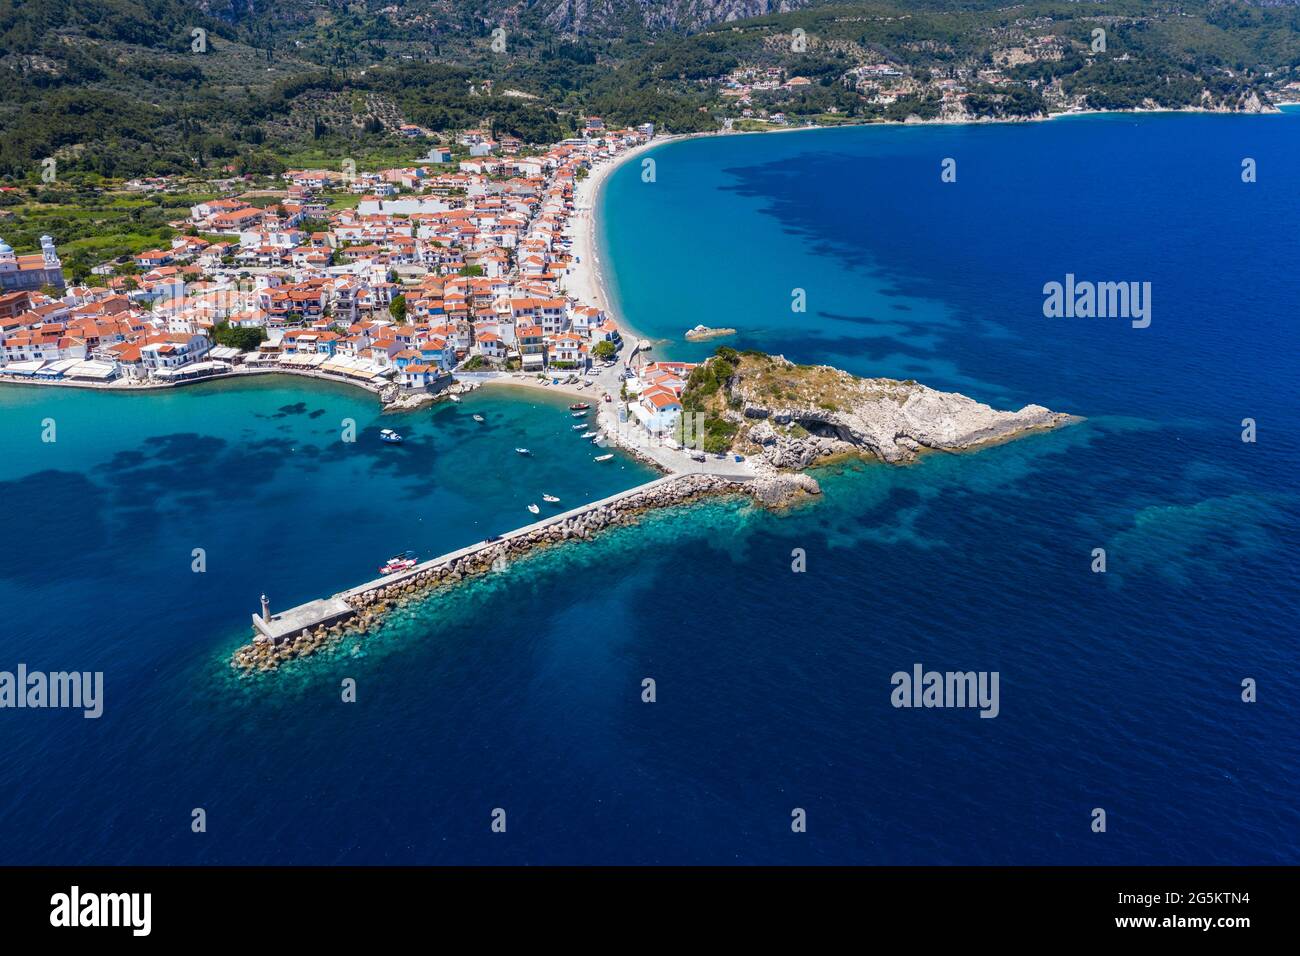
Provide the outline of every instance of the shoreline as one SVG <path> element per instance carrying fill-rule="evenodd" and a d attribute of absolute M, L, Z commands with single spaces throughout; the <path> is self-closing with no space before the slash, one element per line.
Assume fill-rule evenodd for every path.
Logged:
<path fill-rule="evenodd" d="M 1273 108 L 1259 112 L 1231 111 L 1197 108 L 1162 109 L 1080 110 L 1013 119 L 980 119 L 876 120 L 827 126 L 819 125 L 786 126 L 754 130 L 715 130 L 657 136 L 592 169 L 574 189 L 574 209 L 564 231 L 571 241 L 571 254 L 583 261 L 571 263 L 563 281 L 562 291 L 582 303 L 594 305 L 604 310 L 624 334 L 624 348 L 636 350 L 642 341 L 655 345 L 657 341 L 632 327 L 609 293 L 608 283 L 597 249 L 597 211 L 602 191 L 612 173 L 635 157 L 678 142 L 706 137 L 760 135 L 874 127 L 1006 125 L 1046 121 L 1074 117 L 1169 114 L 1180 115 L 1279 116 L 1296 110 L 1286 108 L 1300 106 L 1300 101 L 1268 104 Z M 11 377 L 0 366 L 0 385 L 49 386 L 125 394 L 165 390 L 214 381 L 258 375 L 280 375 L 309 378 L 352 386 L 379 397 L 384 387 L 312 370 L 280 369 L 249 369 L 241 366 L 224 373 L 171 382 L 124 380 L 109 383 L 69 381 Z M 496 378 L 478 381 L 483 385 L 543 387 L 575 395 L 585 394 L 571 386 L 547 385 L 527 379 L 505 381 Z M 656 340 L 663 344 L 677 342 L 674 338 Z"/>
<path fill-rule="evenodd" d="M 298 378 L 307 378 L 355 387 L 378 397 L 381 391 L 380 387 L 356 380 L 317 371 L 271 368 L 261 369 L 236 369 L 226 372 L 172 382 L 112 383 L 78 382 L 9 377 L 0 372 L 0 386 L 7 385 L 79 389 L 120 394 L 148 393 L 218 381 L 280 375 Z"/>
<path fill-rule="evenodd" d="M 577 261 L 570 265 L 564 284 L 564 293 L 576 299 L 580 304 L 593 305 L 605 311 L 620 329 L 625 348 L 634 347 L 645 337 L 630 325 L 610 294 L 607 278 L 601 264 L 597 231 L 597 214 L 603 189 L 611 174 L 632 159 L 670 143 L 709 134 L 674 134 L 653 139 L 630 149 L 610 161 L 589 170 L 588 175 L 575 186 L 573 213 L 566 228 L 572 243 L 571 251 Z"/>
<path fill-rule="evenodd" d="M 1299 104 L 1273 104 L 1273 109 L 1255 113 L 1194 108 L 1166 109 L 1080 110 L 1013 119 L 965 119 L 874 120 L 829 126 L 820 125 L 784 126 L 754 130 L 716 130 L 663 135 L 632 148 L 612 160 L 590 170 L 588 176 L 577 184 L 574 193 L 574 209 L 565 230 L 572 241 L 571 252 L 583 261 L 570 265 L 563 288 L 565 294 L 604 310 L 624 334 L 624 348 L 634 348 L 642 341 L 653 344 L 677 342 L 672 338 L 657 340 L 634 329 L 609 292 L 609 283 L 599 255 L 598 211 L 603 189 L 612 173 L 635 157 L 678 142 L 708 137 L 761 135 L 875 127 L 1008 125 L 1049 121 L 1073 117 L 1167 114 L 1188 115 L 1196 114 L 1234 116 L 1276 116 L 1285 113 L 1280 107 Z"/>
<path fill-rule="evenodd" d="M 526 389 L 572 397 L 578 397 L 588 402 L 594 407 L 601 401 L 604 393 L 597 390 L 598 386 L 594 385 L 587 389 L 582 389 L 575 385 L 567 385 L 562 382 L 558 384 L 550 384 L 550 379 L 545 383 L 535 378 L 532 374 L 508 373 L 499 373 L 501 377 L 479 379 L 459 378 L 460 382 L 474 382 L 480 388 L 497 387 Z M 520 378 L 506 377 L 521 374 Z"/>
<path fill-rule="evenodd" d="M 1285 111 L 1279 107 L 1300 105 L 1298 102 L 1271 104 L 1275 108 L 1256 112 L 1208 109 L 1196 107 L 1182 108 L 1168 108 L 1090 109 L 1051 113 L 1035 116 L 1011 118 L 933 119 L 875 120 L 828 125 L 777 126 L 767 129 L 741 130 L 721 130 L 679 135 L 681 139 L 718 135 L 752 135 L 774 133 L 787 133 L 854 128 L 887 127 L 1019 125 L 1075 117 L 1172 114 L 1176 115 L 1281 116 Z"/>

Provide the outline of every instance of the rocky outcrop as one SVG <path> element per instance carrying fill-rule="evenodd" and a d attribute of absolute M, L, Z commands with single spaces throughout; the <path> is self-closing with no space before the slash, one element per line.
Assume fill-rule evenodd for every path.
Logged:
<path fill-rule="evenodd" d="M 451 396 L 464 394 L 478 387 L 477 383 L 455 382 L 435 391 L 424 389 L 404 389 L 395 384 L 384 386 L 380 396 L 383 412 L 401 412 L 414 410 L 427 405 L 450 400 Z"/>
<path fill-rule="evenodd" d="M 867 453 L 889 463 L 908 463 L 923 449 L 958 451 L 1008 439 L 1030 431 L 1054 428 L 1074 418 L 1037 405 L 1028 405 L 1017 411 L 1000 411 L 958 393 L 937 391 L 915 382 L 859 378 L 829 367 L 797 366 L 780 357 L 767 357 L 759 362 L 747 358 L 729 382 L 728 416 L 740 425 L 735 446 L 761 455 L 774 469 L 799 471 L 830 455 L 852 452 Z"/>
<path fill-rule="evenodd" d="M 807 497 L 821 495 L 821 488 L 817 481 L 809 475 L 798 473 L 780 473 L 760 476 L 750 484 L 749 490 L 755 499 L 769 508 L 779 508 L 791 505 Z"/>
<path fill-rule="evenodd" d="M 687 341 L 706 341 L 714 338 L 725 337 L 735 335 L 737 330 L 729 327 L 713 328 L 702 325 L 698 325 L 684 333 Z"/>
<path fill-rule="evenodd" d="M 551 28 L 560 32 L 579 35 L 604 37 L 613 36 L 625 37 L 629 29 L 643 28 L 651 30 L 695 30 L 716 23 L 789 11 L 808 6 L 811 0 L 540 0 L 531 8 Z"/>

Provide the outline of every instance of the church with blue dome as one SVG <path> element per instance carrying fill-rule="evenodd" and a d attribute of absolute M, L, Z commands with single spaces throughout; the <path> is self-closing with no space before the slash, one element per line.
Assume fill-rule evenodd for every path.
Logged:
<path fill-rule="evenodd" d="M 46 286 L 52 286 L 61 290 L 65 285 L 61 262 L 51 237 L 47 235 L 40 238 L 41 251 L 35 254 L 17 255 L 7 243 L 0 237 L 0 292 L 27 290 L 38 290 Z"/>

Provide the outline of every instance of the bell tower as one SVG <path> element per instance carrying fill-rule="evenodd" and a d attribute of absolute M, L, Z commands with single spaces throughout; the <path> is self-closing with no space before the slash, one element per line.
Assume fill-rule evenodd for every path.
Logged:
<path fill-rule="evenodd" d="M 40 243 L 45 267 L 48 269 L 56 269 L 61 267 L 61 263 L 58 256 L 54 243 L 51 237 L 47 235 L 40 236 Z"/>

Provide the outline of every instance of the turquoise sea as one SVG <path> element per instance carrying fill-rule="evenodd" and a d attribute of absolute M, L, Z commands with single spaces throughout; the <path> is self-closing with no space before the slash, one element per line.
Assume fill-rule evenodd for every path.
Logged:
<path fill-rule="evenodd" d="M 908 469 L 858 464 L 822 470 L 823 499 L 781 516 L 730 499 L 661 513 L 590 543 L 551 550 L 393 616 L 379 635 L 271 676 L 240 680 L 226 665 L 263 588 L 280 607 L 362 580 L 392 551 L 441 551 L 528 520 L 525 505 L 549 491 L 573 505 L 649 477 L 628 459 L 595 466 L 556 397 L 493 393 L 393 420 L 409 439 L 400 449 L 380 445 L 373 397 L 297 379 L 202 386 L 142 397 L 0 387 L 0 499 L 8 510 L 0 561 L 0 667 L 105 670 L 105 717 L 54 711 L 0 711 L 0 858 L 3 862 L 322 863 L 1294 863 L 1300 855 L 1296 547 L 1300 396 L 1294 369 L 1300 115 L 1273 116 L 1105 116 L 1006 126 L 873 128 L 698 139 L 657 148 L 654 184 L 633 163 L 613 173 L 601 197 L 602 259 L 627 322 L 674 358 L 708 353 L 680 338 L 696 322 L 739 328 L 734 344 L 962 391 L 1001 406 L 1037 402 L 1087 417 L 1083 424 L 973 454 L 928 457 Z M 914 666 L 1000 673 L 1000 715 L 891 707 L 891 674 Z M 1153 283 L 1153 324 L 1042 317 L 1042 286 L 1065 277 Z M 357 419 L 357 444 L 337 440 L 344 417 Z M 1257 159 L 1259 182 L 1241 182 L 1241 158 Z M 208 810 L 207 833 L 190 832 L 192 808 Z M 957 183 L 940 183 L 942 159 L 957 159 Z M 208 572 L 191 572 L 192 548 L 206 548 Z M 343 678 L 357 680 L 357 703 L 340 702 Z M 58 442 L 40 442 L 43 418 L 56 419 Z M 493 809 L 507 810 L 507 833 L 490 832 Z M 1093 548 L 1107 550 L 1107 573 L 1091 572 Z M 791 832 L 793 809 L 807 811 L 807 833 Z M 1258 702 L 1241 701 L 1243 679 L 1257 681 Z M 807 312 L 791 312 L 792 289 L 806 291 Z M 1257 420 L 1257 442 L 1240 441 L 1246 417 Z M 644 678 L 656 680 L 656 702 L 641 701 Z M 1106 833 L 1091 830 L 1094 809 L 1106 809 Z"/>

